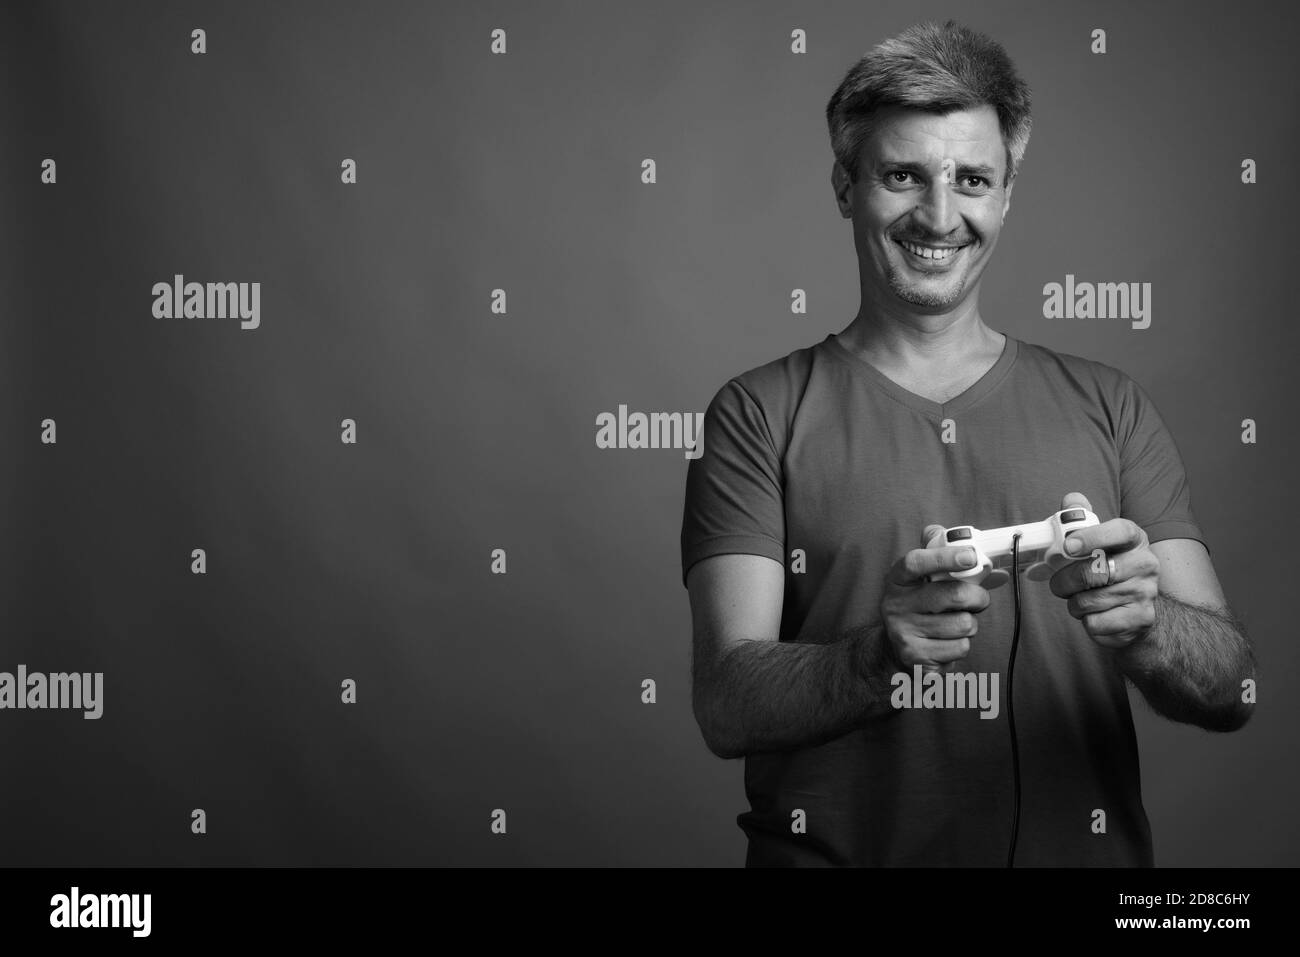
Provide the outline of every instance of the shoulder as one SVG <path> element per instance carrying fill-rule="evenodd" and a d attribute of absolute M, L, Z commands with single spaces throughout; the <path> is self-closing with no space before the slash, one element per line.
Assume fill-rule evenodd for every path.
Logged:
<path fill-rule="evenodd" d="M 823 342 L 793 350 L 785 355 L 733 375 L 717 392 L 711 405 L 725 405 L 732 407 L 741 404 L 757 409 L 771 422 L 774 433 L 778 424 L 791 418 L 807 388 L 817 361 L 816 356 L 827 345 Z"/>
<path fill-rule="evenodd" d="M 788 445 L 795 416 L 819 365 L 819 357 L 827 346 L 828 337 L 820 342 L 791 351 L 785 355 L 733 375 L 717 391 L 709 405 L 705 421 L 707 427 L 719 427 L 732 432 L 740 430 L 761 435 L 774 452 L 778 452 Z"/>
<path fill-rule="evenodd" d="M 806 385 L 814 364 L 814 354 L 824 347 L 824 342 L 796 349 L 783 356 L 736 374 L 728 381 L 727 385 L 742 390 L 760 405 L 778 403 L 788 400 L 789 396 L 799 394 Z"/>
<path fill-rule="evenodd" d="M 1123 403 L 1135 392 L 1140 391 L 1138 384 L 1130 375 L 1118 367 L 1093 359 L 1059 351 L 1019 339 L 1019 356 L 1027 374 L 1068 389 L 1072 389 L 1085 396 L 1109 403 Z"/>
<path fill-rule="evenodd" d="M 1152 398 L 1131 375 L 1116 366 L 1096 360 L 1061 352 L 1021 341 L 1020 352 L 1027 374 L 1039 390 L 1089 409 L 1100 421 L 1104 421 L 1113 439 L 1122 446 L 1141 428 L 1148 428 L 1161 421 Z"/>

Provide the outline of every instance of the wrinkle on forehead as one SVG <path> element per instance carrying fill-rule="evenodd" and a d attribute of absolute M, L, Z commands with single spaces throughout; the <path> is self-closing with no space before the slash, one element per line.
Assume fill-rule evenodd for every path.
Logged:
<path fill-rule="evenodd" d="M 870 138 L 872 154 L 877 163 L 926 161 L 938 169 L 947 158 L 959 163 L 985 163 L 998 169 L 1005 160 L 1004 147 L 995 109 L 986 106 L 976 110 L 965 110 L 942 114 L 892 108 L 881 112 L 875 134 Z"/>

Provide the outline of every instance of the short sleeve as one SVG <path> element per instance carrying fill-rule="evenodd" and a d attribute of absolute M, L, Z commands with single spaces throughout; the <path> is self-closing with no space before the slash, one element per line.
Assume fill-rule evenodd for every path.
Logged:
<path fill-rule="evenodd" d="M 681 537 L 682 580 L 684 585 L 690 568 L 702 559 L 721 554 L 755 554 L 783 563 L 785 532 L 782 467 L 763 411 L 737 379 L 732 379 L 717 392 L 704 415 L 702 453 L 688 465 Z"/>
<path fill-rule="evenodd" d="M 1120 428 L 1120 464 L 1121 516 L 1134 522 L 1145 530 L 1150 542 L 1178 538 L 1196 539 L 1208 547 L 1191 507 L 1189 487 L 1182 458 L 1175 442 L 1149 395 L 1134 381 L 1125 375 Z"/>

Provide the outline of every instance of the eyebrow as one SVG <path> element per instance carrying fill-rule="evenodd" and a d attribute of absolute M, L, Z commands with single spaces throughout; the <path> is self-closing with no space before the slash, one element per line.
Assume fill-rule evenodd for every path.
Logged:
<path fill-rule="evenodd" d="M 887 168 L 923 174 L 928 173 L 929 169 L 925 164 L 907 161 L 894 161 L 883 158 L 877 166 L 881 168 Z M 986 164 L 958 164 L 955 169 L 956 175 L 980 175 L 990 178 L 995 177 L 998 171 L 993 167 Z"/>

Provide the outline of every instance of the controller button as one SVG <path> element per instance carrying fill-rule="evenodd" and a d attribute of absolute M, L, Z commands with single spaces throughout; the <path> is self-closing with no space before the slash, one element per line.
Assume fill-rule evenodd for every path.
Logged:
<path fill-rule="evenodd" d="M 1084 521 L 1086 517 L 1085 509 L 1072 509 L 1061 512 L 1059 517 L 1061 523 L 1065 524 Z"/>
<path fill-rule="evenodd" d="M 946 541 L 950 543 L 958 541 L 969 540 L 973 537 L 969 527 L 963 527 L 961 528 L 954 528 L 947 531 L 946 536 Z"/>

